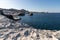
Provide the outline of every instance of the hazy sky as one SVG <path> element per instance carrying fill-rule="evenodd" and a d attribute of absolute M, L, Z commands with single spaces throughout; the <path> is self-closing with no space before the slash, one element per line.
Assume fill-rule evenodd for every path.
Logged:
<path fill-rule="evenodd" d="M 34 11 L 42 11 L 55 12 L 60 12 L 60 0 L 0 0 L 0 8 L 13 8 L 20 9 L 24 9 Z"/>

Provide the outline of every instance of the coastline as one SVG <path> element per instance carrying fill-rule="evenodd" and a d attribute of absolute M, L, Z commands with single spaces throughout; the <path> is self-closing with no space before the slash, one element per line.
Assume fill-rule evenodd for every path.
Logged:
<path fill-rule="evenodd" d="M 28 25 L 23 23 L 24 24 L 22 24 L 18 22 L 14 22 L 11 20 L 1 15 L 0 16 L 0 40 L 59 40 L 60 36 L 60 29 L 59 31 L 55 30 L 43 30 L 37 29 L 39 30 L 32 28 L 32 27 Z"/>
<path fill-rule="evenodd" d="M 8 18 L 6 16 L 0 15 L 0 40 L 60 40 L 60 30 L 48 30 L 36 29 L 31 26 L 28 25 L 28 24 L 17 22 L 19 21 L 15 21 Z M 7 15 L 11 15 L 13 14 L 9 14 Z"/>

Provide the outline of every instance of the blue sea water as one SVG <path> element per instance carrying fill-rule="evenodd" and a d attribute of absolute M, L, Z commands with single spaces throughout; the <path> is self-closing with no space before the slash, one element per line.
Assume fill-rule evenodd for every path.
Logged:
<path fill-rule="evenodd" d="M 30 24 L 28 25 L 32 26 L 37 29 L 44 29 L 48 30 L 46 29 L 51 30 L 60 30 L 60 13 L 33 13 L 33 16 L 29 16 L 29 14 L 24 15 L 26 16 L 21 16 L 22 20 L 21 18 L 20 22 Z"/>

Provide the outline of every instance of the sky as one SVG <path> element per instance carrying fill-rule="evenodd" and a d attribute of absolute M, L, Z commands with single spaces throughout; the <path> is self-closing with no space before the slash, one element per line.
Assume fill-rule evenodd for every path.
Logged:
<path fill-rule="evenodd" d="M 4 8 L 9 9 L 10 8 L 21 9 L 25 9 L 31 11 L 46 12 L 60 12 L 60 0 L 0 0 L 0 8 Z"/>

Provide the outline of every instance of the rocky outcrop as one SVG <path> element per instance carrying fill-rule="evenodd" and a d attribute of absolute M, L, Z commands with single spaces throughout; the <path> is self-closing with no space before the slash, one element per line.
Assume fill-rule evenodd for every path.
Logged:
<path fill-rule="evenodd" d="M 23 16 L 25 15 L 25 11 L 26 13 L 27 11 L 23 9 L 19 10 L 15 9 L 3 9 L 3 13 L 6 15 L 12 15 Z"/>
<path fill-rule="evenodd" d="M 33 16 L 33 12 L 30 12 L 29 15 L 32 16 Z"/>
<path fill-rule="evenodd" d="M 17 15 L 7 14 L 6 12 L 6 14 L 2 11 L 4 10 L 0 10 L 0 14 L 12 20 L 16 21 L 20 19 L 22 19 Z"/>

